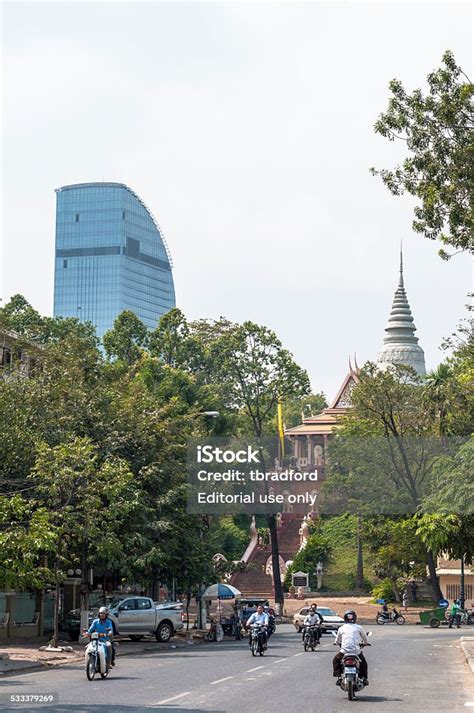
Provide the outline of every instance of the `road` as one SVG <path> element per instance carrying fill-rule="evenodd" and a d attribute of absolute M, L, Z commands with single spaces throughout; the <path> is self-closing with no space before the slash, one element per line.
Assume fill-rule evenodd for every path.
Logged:
<path fill-rule="evenodd" d="M 321 647 L 314 652 L 303 653 L 300 637 L 290 625 L 282 625 L 271 640 L 269 649 L 264 657 L 251 658 L 247 642 L 226 641 L 120 658 L 108 680 L 87 681 L 83 668 L 77 665 L 5 678 L 0 683 L 1 707 L 4 712 L 46 710 L 55 713 L 84 713 L 99 710 L 103 713 L 127 713 L 156 710 L 172 713 L 244 713 L 275 713 L 295 711 L 337 713 L 355 709 L 360 713 L 381 711 L 388 713 L 410 710 L 418 713 L 440 711 L 452 713 L 469 710 L 468 702 L 474 703 L 474 690 L 468 690 L 472 679 L 458 646 L 460 632 L 443 629 L 434 630 L 411 626 L 372 626 L 371 648 L 367 650 L 370 685 L 361 692 L 356 702 L 349 702 L 331 676 L 331 660 L 336 650 L 332 637 L 324 636 Z M 59 695 L 59 703 L 45 707 L 27 705 L 9 706 L 6 697 L 12 694 L 54 693 Z"/>

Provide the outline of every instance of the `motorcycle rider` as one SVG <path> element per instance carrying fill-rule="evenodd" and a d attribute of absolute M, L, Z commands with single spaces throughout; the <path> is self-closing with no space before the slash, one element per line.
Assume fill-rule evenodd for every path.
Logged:
<path fill-rule="evenodd" d="M 320 642 L 321 632 L 320 625 L 323 620 L 322 616 L 317 610 L 317 606 L 314 602 L 310 607 L 306 616 L 303 622 L 302 636 L 302 640 L 304 643 L 305 630 L 307 626 L 317 626 L 315 633 L 318 643 Z"/>
<path fill-rule="evenodd" d="M 86 636 L 90 636 L 94 632 L 98 633 L 102 642 L 105 644 L 106 650 L 107 660 L 110 661 L 113 667 L 115 664 L 115 654 L 112 647 L 111 638 L 114 628 L 112 620 L 108 618 L 108 611 L 107 607 L 103 606 L 99 608 L 98 617 L 94 619 L 86 633 Z"/>
<path fill-rule="evenodd" d="M 460 611 L 461 613 L 460 600 L 455 600 L 451 608 L 451 612 L 449 616 L 449 627 L 447 628 L 452 628 L 454 622 L 457 628 L 461 628 L 461 616 Z"/>
<path fill-rule="evenodd" d="M 361 644 L 370 645 L 366 633 L 362 627 L 357 624 L 357 613 L 353 610 L 348 610 L 344 615 L 344 623 L 338 630 L 335 643 L 340 645 L 340 650 L 333 660 L 333 676 L 337 678 L 336 685 L 340 685 L 341 679 L 341 662 L 345 654 L 353 653 L 359 657 L 360 661 L 359 675 L 363 680 L 365 686 L 369 685 L 368 676 L 368 667 L 367 662 L 362 652 Z"/>
<path fill-rule="evenodd" d="M 246 629 L 249 629 L 252 624 L 259 624 L 262 628 L 262 644 L 265 648 L 267 644 L 267 632 L 269 621 L 268 614 L 265 613 L 263 605 L 259 605 L 256 612 L 253 613 L 249 618 L 246 623 Z M 251 636 L 249 636 L 249 645 L 251 645 Z"/>
<path fill-rule="evenodd" d="M 268 639 L 274 634 L 276 630 L 275 617 L 275 613 L 273 608 L 269 606 L 265 607 L 264 608 L 264 612 L 266 612 L 268 616 L 269 621 L 268 626 Z"/>

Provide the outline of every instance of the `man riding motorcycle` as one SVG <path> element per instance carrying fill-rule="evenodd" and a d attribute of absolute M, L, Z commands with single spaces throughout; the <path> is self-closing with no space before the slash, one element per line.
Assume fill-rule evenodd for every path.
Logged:
<path fill-rule="evenodd" d="M 303 622 L 302 635 L 302 641 L 304 642 L 305 632 L 306 626 L 317 626 L 315 633 L 318 643 L 320 642 L 321 634 L 320 625 L 323 620 L 323 618 L 317 610 L 317 605 L 313 603 L 310 607 L 308 612 Z"/>
<path fill-rule="evenodd" d="M 357 655 L 360 660 L 359 674 L 363 681 L 365 686 L 369 685 L 368 676 L 368 667 L 367 662 L 362 652 L 361 644 L 370 646 L 366 633 L 362 627 L 357 624 L 357 613 L 353 610 L 348 610 L 344 615 L 344 623 L 338 630 L 335 643 L 340 645 L 340 650 L 333 660 L 333 676 L 337 678 L 336 685 L 340 685 L 341 679 L 341 662 L 345 654 L 351 653 Z"/>
<path fill-rule="evenodd" d="M 115 626 L 113 621 L 108 618 L 108 608 L 103 606 L 99 608 L 98 614 L 98 618 L 94 619 L 87 631 L 86 636 L 88 636 L 94 632 L 98 633 L 106 648 L 107 659 L 111 662 L 111 666 L 115 666 L 115 649 L 111 640 L 111 636 L 113 635 Z"/>
<path fill-rule="evenodd" d="M 252 624 L 256 624 L 262 626 L 262 644 L 265 648 L 267 644 L 267 632 L 269 623 L 269 619 L 268 614 L 266 614 L 262 605 L 259 605 L 256 612 L 253 613 L 246 622 L 245 628 L 248 630 Z M 249 636 L 249 647 L 251 644 L 251 636 Z"/>

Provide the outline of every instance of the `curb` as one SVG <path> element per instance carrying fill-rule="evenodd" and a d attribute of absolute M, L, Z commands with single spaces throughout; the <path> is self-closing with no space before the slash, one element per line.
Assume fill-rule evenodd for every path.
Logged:
<path fill-rule="evenodd" d="M 472 673 L 474 673 L 474 637 L 461 637 L 460 640 L 461 650 L 463 651 L 466 661 L 470 668 Z"/>
<path fill-rule="evenodd" d="M 39 661 L 33 661 L 29 664 L 26 660 L 23 665 L 0 671 L 0 680 L 8 676 L 19 675 L 37 671 L 43 671 L 61 667 L 73 664 L 81 664 L 84 657 L 67 660 L 63 660 L 57 663 L 49 662 L 47 660 Z M 137 655 L 141 655 L 146 652 L 167 651 L 184 648 L 188 649 L 187 640 L 182 641 L 181 636 L 176 643 L 161 643 L 149 641 L 145 642 L 142 646 L 123 652 L 118 651 L 117 656 L 119 658 Z M 202 643 L 202 639 L 194 639 L 191 643 L 196 644 Z M 15 660 L 11 660 L 12 663 L 23 663 L 23 661 Z"/>

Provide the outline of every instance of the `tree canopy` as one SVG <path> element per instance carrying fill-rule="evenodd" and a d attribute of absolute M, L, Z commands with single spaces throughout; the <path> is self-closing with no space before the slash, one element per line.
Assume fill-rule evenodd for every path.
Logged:
<path fill-rule="evenodd" d="M 413 230 L 429 239 L 441 241 L 449 250 L 442 249 L 438 252 L 443 259 L 450 259 L 453 249 L 457 251 L 473 250 L 473 225 L 472 182 L 474 159 L 474 144 L 473 140 L 474 118 L 472 103 L 474 88 L 471 81 L 457 64 L 452 52 L 448 51 L 443 55 L 442 66 L 427 76 L 428 90 L 425 94 L 420 88 L 409 93 L 399 79 L 393 79 L 389 85 L 391 95 L 386 112 L 382 113 L 375 124 L 375 132 L 393 141 L 398 140 L 405 142 L 407 155 L 401 164 L 392 170 L 371 168 L 372 175 L 379 175 L 391 193 L 397 196 L 407 192 L 419 200 L 414 210 Z"/>

